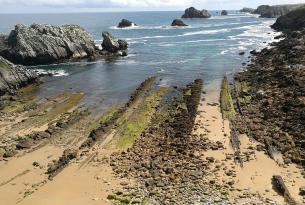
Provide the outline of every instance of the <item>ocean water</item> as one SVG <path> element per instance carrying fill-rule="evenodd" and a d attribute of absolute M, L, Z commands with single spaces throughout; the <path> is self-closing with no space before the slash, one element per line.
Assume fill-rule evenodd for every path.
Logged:
<path fill-rule="evenodd" d="M 271 29 L 270 25 L 274 23 L 275 19 L 262 19 L 257 16 L 230 11 L 228 16 L 219 16 L 215 11 L 211 12 L 214 17 L 207 19 L 188 19 L 184 20 L 188 27 L 180 28 L 170 27 L 172 20 L 181 16 L 184 12 L 174 11 L 168 12 L 137 12 L 115 13 L 47 14 L 0 14 L 0 32 L 7 33 L 18 23 L 28 24 L 37 23 L 44 23 L 60 25 L 73 23 L 80 25 L 92 34 L 97 44 L 101 44 L 101 35 L 102 31 L 108 31 L 120 38 L 128 40 L 129 46 L 129 56 L 112 61 L 84 62 L 32 67 L 42 72 L 46 70 L 54 72 L 54 76 L 45 80 L 37 94 L 40 97 L 47 97 L 65 91 L 81 91 L 86 93 L 84 103 L 91 106 L 106 107 L 114 103 L 119 103 L 126 100 L 135 87 L 149 76 L 154 75 L 159 76 L 159 84 L 164 86 L 183 85 L 197 78 L 202 78 L 207 87 L 217 90 L 219 86 L 216 82 L 223 78 L 224 74 L 232 75 L 242 69 L 241 63 L 248 61 L 249 50 L 265 48 L 278 34 Z M 115 27 L 122 18 L 129 19 L 138 25 L 131 28 L 119 29 Z M 238 54 L 242 51 L 246 52 L 243 57 Z"/>

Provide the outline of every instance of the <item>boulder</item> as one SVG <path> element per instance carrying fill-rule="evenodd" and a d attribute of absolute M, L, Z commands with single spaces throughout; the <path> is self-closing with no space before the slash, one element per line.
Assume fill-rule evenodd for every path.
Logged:
<path fill-rule="evenodd" d="M 305 186 L 303 186 L 299 188 L 299 193 L 301 196 L 305 196 Z"/>
<path fill-rule="evenodd" d="M 103 38 L 102 47 L 104 51 L 107 51 L 111 53 L 116 53 L 120 51 L 124 51 L 127 50 L 128 46 L 128 43 L 124 40 L 118 39 L 113 36 L 113 35 L 108 32 L 103 32 L 102 34 Z"/>
<path fill-rule="evenodd" d="M 210 18 L 211 16 L 208 11 L 204 9 L 200 11 L 193 7 L 189 7 L 191 8 L 186 9 L 184 15 L 183 13 L 182 18 Z"/>
<path fill-rule="evenodd" d="M 228 12 L 226 10 L 222 10 L 221 13 L 221 15 L 228 15 Z"/>
<path fill-rule="evenodd" d="M 44 24 L 34 24 L 30 26 L 19 24 L 15 26 L 15 29 L 6 37 L 0 37 L 0 55 L 13 62 L 13 63 L 27 65 L 47 64 L 56 62 L 67 59 L 79 59 L 93 56 L 97 50 L 93 39 L 90 34 L 81 27 L 77 25 L 70 25 L 56 26 Z"/>
<path fill-rule="evenodd" d="M 130 21 L 126 19 L 122 19 L 120 23 L 119 23 L 117 27 L 119 28 L 123 28 L 130 27 L 134 25 L 137 25 L 135 24 Z"/>
<path fill-rule="evenodd" d="M 0 56 L 0 96 L 6 94 L 11 94 L 15 93 L 18 88 L 25 86 L 36 81 L 38 77 L 36 73 L 37 72 L 35 72 L 20 65 L 15 65 L 7 60 Z"/>
<path fill-rule="evenodd" d="M 256 10 L 255 9 L 249 8 L 244 7 L 244 8 L 240 10 L 240 12 L 247 13 L 252 13 Z"/>
<path fill-rule="evenodd" d="M 264 5 L 259 6 L 253 13 L 255 14 L 259 14 L 261 18 L 277 18 L 288 13 L 293 10 L 294 10 L 299 7 L 303 5 L 301 4 L 293 4 L 289 5 L 278 5 L 274 6 Z"/>
<path fill-rule="evenodd" d="M 173 21 L 171 25 L 172 26 L 188 26 L 188 25 L 184 23 L 181 19 L 177 19 L 173 20 Z"/>
<path fill-rule="evenodd" d="M 287 14 L 280 17 L 276 20 L 275 24 L 272 25 L 272 28 L 276 30 L 283 31 L 293 31 L 300 30 L 304 28 L 305 28 L 305 6 L 304 6 L 290 12 Z"/>

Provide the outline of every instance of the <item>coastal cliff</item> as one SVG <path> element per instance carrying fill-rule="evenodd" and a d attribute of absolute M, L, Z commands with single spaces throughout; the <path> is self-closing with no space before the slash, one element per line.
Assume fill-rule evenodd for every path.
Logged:
<path fill-rule="evenodd" d="M 262 5 L 260 6 L 255 10 L 251 13 L 258 14 L 259 14 L 261 18 L 276 18 L 286 14 L 295 9 L 303 5 L 301 4 L 291 4 L 287 5 L 274 5 L 276 6 Z"/>
<path fill-rule="evenodd" d="M 25 68 L 24 66 L 16 65 L 15 65 L 2 57 L 0 57 L 0 96 L 4 95 L 5 94 L 11 94 L 15 93 L 17 89 L 33 82 L 37 79 L 38 76 L 37 76 L 36 72 L 30 70 Z"/>
<path fill-rule="evenodd" d="M 75 59 L 88 58 L 94 56 L 96 52 L 95 42 L 89 33 L 79 26 L 75 25 L 67 25 L 59 26 L 35 24 L 29 26 L 18 24 L 15 27 L 7 37 L 2 37 L 0 44 L 0 55 L 13 62 L 19 64 L 28 65 L 45 64 L 52 63 L 67 59 Z"/>
<path fill-rule="evenodd" d="M 294 10 L 283 16 L 279 17 L 276 21 L 272 26 L 273 29 L 281 31 L 292 31 L 299 30 L 303 28 L 305 28 L 305 6 L 304 6 Z"/>

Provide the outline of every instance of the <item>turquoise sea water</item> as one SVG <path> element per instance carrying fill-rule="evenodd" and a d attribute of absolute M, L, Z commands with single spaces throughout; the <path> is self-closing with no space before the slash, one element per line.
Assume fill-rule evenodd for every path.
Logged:
<path fill-rule="evenodd" d="M 208 19 L 194 19 L 184 20 L 190 27 L 180 28 L 170 27 L 172 20 L 181 16 L 183 12 L 174 11 L 169 12 L 145 12 L 111 13 L 51 14 L 0 14 L 0 32 L 7 33 L 18 23 L 29 24 L 35 23 L 62 24 L 79 24 L 91 33 L 97 44 L 101 43 L 101 33 L 108 30 L 116 36 L 127 40 L 130 45 L 129 56 L 110 62 L 102 61 L 86 63 L 86 62 L 44 66 L 39 66 L 32 69 L 42 69 L 56 72 L 56 76 L 46 79 L 37 95 L 44 97 L 54 95 L 66 90 L 86 92 L 85 104 L 100 106 L 102 101 L 105 106 L 126 100 L 129 95 L 138 84 L 151 75 L 156 75 L 160 77 L 160 84 L 165 86 L 182 85 L 196 78 L 202 78 L 207 86 L 222 78 L 224 74 L 233 74 L 242 68 L 241 63 L 247 62 L 250 50 L 266 47 L 268 43 L 272 41 L 276 33 L 269 27 L 276 19 L 261 19 L 256 16 L 248 14 L 243 14 L 231 11 L 228 16 L 219 16 L 216 11 L 212 12 L 213 17 Z M 134 22 L 139 26 L 126 29 L 117 29 L 116 26 L 123 17 Z M 244 50 L 247 55 L 241 56 L 237 54 Z M 217 84 L 214 88 L 218 89 Z"/>

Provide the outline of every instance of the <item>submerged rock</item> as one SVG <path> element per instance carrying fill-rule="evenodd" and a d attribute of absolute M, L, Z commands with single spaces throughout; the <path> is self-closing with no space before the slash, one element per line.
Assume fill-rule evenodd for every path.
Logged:
<path fill-rule="evenodd" d="M 103 32 L 102 34 L 103 38 L 102 47 L 104 51 L 107 51 L 111 53 L 116 53 L 120 51 L 126 51 L 128 47 L 128 43 L 124 40 L 118 39 L 113 36 L 113 35 L 108 32 Z M 122 52 L 125 53 L 127 52 Z"/>
<path fill-rule="evenodd" d="M 188 25 L 184 23 L 181 19 L 177 19 L 173 20 L 173 21 L 171 25 L 172 26 L 188 26 Z"/>
<path fill-rule="evenodd" d="M 272 25 L 272 28 L 278 30 L 282 31 L 287 30 L 293 30 L 291 31 L 300 30 L 304 28 L 305 28 L 305 6 L 304 6 L 292 11 L 287 14 L 280 17 L 276 20 L 275 24 Z"/>
<path fill-rule="evenodd" d="M 30 70 L 25 68 L 24 66 L 16 65 L 15 65 L 7 60 L 0 56 L 0 96 L 6 94 L 10 94 L 14 93 L 17 89 L 33 82 L 38 78 L 36 72 Z"/>
<path fill-rule="evenodd" d="M 191 8 L 186 9 L 184 15 L 183 13 L 182 18 L 210 18 L 211 16 L 208 11 L 204 9 L 202 10 L 201 11 L 193 7 L 189 7 Z"/>
<path fill-rule="evenodd" d="M 259 14 L 261 18 L 276 18 L 286 14 L 295 9 L 303 5 L 301 4 L 294 4 L 292 5 L 278 5 L 274 6 L 264 5 L 259 6 L 253 13 L 255 14 Z"/>
<path fill-rule="evenodd" d="M 94 41 L 90 34 L 81 27 L 77 25 L 70 25 L 56 26 L 44 24 L 34 24 L 30 26 L 19 24 L 11 32 L 9 36 L 0 38 L 0 55 L 15 63 L 26 65 L 47 64 L 67 59 L 77 59 L 89 57 L 95 55 L 96 49 Z"/>
<path fill-rule="evenodd" d="M 226 10 L 222 10 L 221 13 L 221 15 L 228 15 L 228 12 Z"/>
<path fill-rule="evenodd" d="M 130 27 L 134 25 L 137 25 L 135 24 L 130 21 L 126 19 L 122 19 L 120 23 L 119 23 L 117 27 L 119 28 L 123 28 Z"/>

